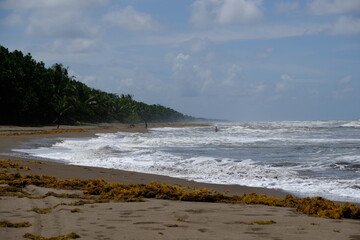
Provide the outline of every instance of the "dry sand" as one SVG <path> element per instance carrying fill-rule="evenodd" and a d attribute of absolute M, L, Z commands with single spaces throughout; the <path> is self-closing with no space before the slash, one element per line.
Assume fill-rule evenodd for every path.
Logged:
<path fill-rule="evenodd" d="M 343 219 L 339 220 L 324 219 L 311 217 L 298 213 L 294 209 L 262 206 L 240 205 L 229 204 L 185 202 L 149 199 L 144 202 L 118 203 L 100 203 L 77 206 L 59 205 L 46 214 L 40 214 L 29 210 L 35 207 L 42 208 L 51 208 L 60 203 L 72 203 L 79 199 L 58 198 L 51 196 L 41 199 L 34 199 L 2 196 L 0 200 L 0 221 L 8 221 L 14 223 L 27 221 L 33 226 L 22 228 L 6 228 L 0 227 L 0 239 L 23 239 L 25 232 L 46 237 L 54 237 L 74 232 L 78 234 L 82 239 L 274 239 L 330 239 L 343 239 L 360 240 L 360 221 Z M 147 183 L 154 181 L 185 186 L 192 186 L 217 190 L 222 192 L 227 191 L 231 194 L 256 193 L 284 197 L 286 193 L 269 189 L 254 188 L 230 185 L 222 185 L 198 183 L 169 177 L 110 169 L 66 165 L 61 163 L 49 162 L 41 164 L 24 159 L 19 159 L 19 163 L 31 167 L 30 171 L 19 171 L 23 174 L 31 173 L 49 175 L 61 178 L 74 178 L 87 179 L 102 178 L 110 182 L 131 183 Z M 0 136 L 0 153 L 8 154 L 14 148 L 35 138 L 80 137 L 91 137 L 97 132 L 132 131 L 147 131 L 141 126 L 130 128 L 126 125 L 87 126 L 87 132 L 81 133 L 70 132 L 57 134 L 25 135 L 11 136 Z M 0 126 L 0 133 L 30 132 L 54 129 L 52 127 L 32 128 Z M 29 186 L 23 189 L 33 195 L 42 195 L 49 191 L 58 192 L 70 192 L 66 191 Z M 257 224 L 253 221 L 272 221 L 275 223 L 264 225 Z M 61 129 L 71 129 L 80 127 L 66 126 Z M 7 156 L 0 156 L 0 158 L 10 158 Z"/>

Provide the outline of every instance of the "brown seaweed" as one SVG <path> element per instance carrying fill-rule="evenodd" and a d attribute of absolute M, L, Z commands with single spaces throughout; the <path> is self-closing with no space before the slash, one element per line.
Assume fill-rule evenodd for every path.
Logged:
<path fill-rule="evenodd" d="M 360 209 L 357 205 L 349 203 L 342 204 L 333 202 L 322 197 L 302 198 L 298 198 L 288 194 L 285 198 L 278 198 L 270 196 L 255 194 L 244 194 L 240 196 L 230 196 L 223 193 L 207 189 L 201 189 L 176 186 L 154 182 L 147 184 L 132 184 L 110 183 L 102 179 L 87 180 L 71 179 L 59 179 L 50 176 L 29 174 L 24 176 L 17 173 L 0 173 L 0 184 L 6 184 L 18 188 L 24 187 L 30 184 L 43 187 L 73 190 L 83 190 L 85 196 L 91 198 L 97 196 L 97 201 L 142 201 L 143 198 L 151 198 L 173 200 L 203 202 L 227 203 L 240 204 L 252 204 L 294 208 L 300 212 L 317 217 L 338 219 L 343 218 L 360 219 Z M 80 195 L 74 195 L 73 197 L 81 197 Z"/>
<path fill-rule="evenodd" d="M 24 234 L 23 237 L 26 238 L 33 240 L 61 240 L 76 239 L 81 237 L 77 234 L 73 232 L 66 235 L 62 235 L 57 237 L 51 237 L 49 238 L 37 235 L 36 235 L 29 233 Z"/>
<path fill-rule="evenodd" d="M 18 228 L 29 227 L 33 225 L 28 222 L 10 223 L 12 222 L 6 221 L 0 221 L 0 227 L 13 228 Z"/>

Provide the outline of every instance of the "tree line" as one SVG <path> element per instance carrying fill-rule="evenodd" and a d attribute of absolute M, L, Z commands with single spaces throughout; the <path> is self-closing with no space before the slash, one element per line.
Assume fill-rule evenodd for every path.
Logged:
<path fill-rule="evenodd" d="M 19 125 L 40 124 L 67 124 L 109 122 L 135 123 L 142 122 L 171 122 L 190 121 L 195 119 L 169 108 L 159 105 L 149 105 L 142 102 L 135 101 L 131 95 L 122 94 L 120 95 L 109 93 L 88 87 L 86 84 L 78 81 L 73 77 L 69 76 L 68 69 L 61 64 L 56 64 L 47 68 L 43 62 L 38 62 L 33 59 L 30 53 L 26 55 L 17 50 L 11 52 L 6 48 L 0 45 L 0 124 L 15 124 Z"/>

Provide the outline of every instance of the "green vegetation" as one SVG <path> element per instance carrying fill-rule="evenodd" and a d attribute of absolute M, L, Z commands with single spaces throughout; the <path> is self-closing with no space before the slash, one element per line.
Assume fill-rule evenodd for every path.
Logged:
<path fill-rule="evenodd" d="M 148 105 L 144 103 L 135 101 L 132 96 L 123 94 L 119 96 L 115 94 L 107 93 L 99 90 L 93 89 L 69 76 L 68 69 L 61 64 L 56 64 L 49 68 L 46 68 L 44 62 L 36 62 L 30 54 L 25 55 L 20 51 L 9 52 L 5 47 L 0 46 L 0 102 L 1 112 L 0 124 L 17 124 L 21 125 L 32 124 L 67 124 L 103 122 L 121 122 L 125 123 L 152 122 L 171 122 L 191 120 L 194 118 L 182 114 L 172 109 L 159 105 Z"/>

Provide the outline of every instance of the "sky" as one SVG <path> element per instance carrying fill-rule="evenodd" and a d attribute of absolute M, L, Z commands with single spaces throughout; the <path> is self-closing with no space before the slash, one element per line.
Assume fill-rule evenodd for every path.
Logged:
<path fill-rule="evenodd" d="M 56 63 L 60 63 L 69 68 L 70 75 L 91 87 L 116 94 L 132 94 L 135 100 L 151 104 L 161 104 L 190 116 L 238 121 L 319 120 L 360 120 L 360 0 L 127 0 L 0 0 L 0 44 L 12 51 L 17 49 L 30 54 L 38 61 L 42 61 L 49 67 Z"/>

